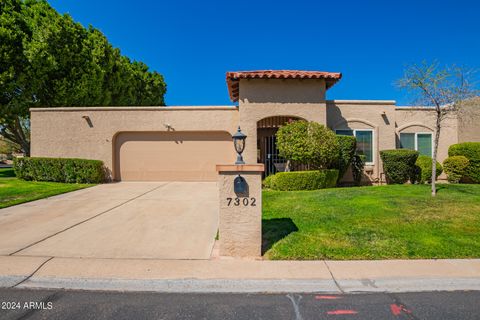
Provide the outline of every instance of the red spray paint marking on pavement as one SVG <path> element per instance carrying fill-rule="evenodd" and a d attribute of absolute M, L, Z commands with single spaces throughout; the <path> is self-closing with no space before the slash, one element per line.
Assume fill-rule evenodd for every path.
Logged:
<path fill-rule="evenodd" d="M 328 311 L 327 314 L 330 315 L 350 315 L 357 314 L 358 312 L 354 310 L 336 310 L 332 311 Z"/>
<path fill-rule="evenodd" d="M 342 297 L 338 296 L 322 295 L 318 295 L 314 297 L 316 298 L 314 299 L 321 300 L 330 300 L 339 299 Z"/>
<path fill-rule="evenodd" d="M 392 314 L 396 316 L 400 315 L 403 312 L 409 314 L 411 313 L 411 311 L 405 308 L 403 305 L 391 304 L 390 307 Z"/>

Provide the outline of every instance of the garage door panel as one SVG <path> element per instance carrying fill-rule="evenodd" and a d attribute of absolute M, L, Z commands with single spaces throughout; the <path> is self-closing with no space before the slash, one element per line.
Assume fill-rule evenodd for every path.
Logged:
<path fill-rule="evenodd" d="M 125 132 L 117 135 L 116 142 L 116 179 L 127 181 L 216 181 L 217 175 L 214 165 L 224 163 L 234 163 L 235 157 L 231 136 L 228 132 Z"/>

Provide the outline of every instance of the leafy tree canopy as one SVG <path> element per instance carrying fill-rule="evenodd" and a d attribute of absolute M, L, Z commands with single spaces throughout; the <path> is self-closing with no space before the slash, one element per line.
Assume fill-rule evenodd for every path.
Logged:
<path fill-rule="evenodd" d="M 281 156 L 295 163 L 309 165 L 311 169 L 322 169 L 331 168 L 337 164 L 339 153 L 339 143 L 334 132 L 323 125 L 316 122 L 298 121 L 294 121 L 281 127 L 276 134 L 277 140 L 277 146 Z"/>
<path fill-rule="evenodd" d="M 105 106 L 128 106 L 163 105 L 166 86 L 162 75 L 149 69 L 144 63 L 133 61 L 121 54 L 119 49 L 113 47 L 102 33 L 91 26 L 87 28 L 76 22 L 68 15 L 62 15 L 57 12 L 44 0 L 1 0 L 0 6 L 0 134 L 7 139 L 20 145 L 25 153 L 29 154 L 29 108 L 34 107 Z"/>

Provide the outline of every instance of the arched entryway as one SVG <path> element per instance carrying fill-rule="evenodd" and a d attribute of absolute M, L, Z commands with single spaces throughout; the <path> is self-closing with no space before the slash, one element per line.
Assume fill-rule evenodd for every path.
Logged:
<path fill-rule="evenodd" d="M 262 119 L 257 122 L 257 162 L 265 164 L 265 176 L 276 173 L 276 172 L 285 170 L 286 160 L 280 157 L 276 142 L 276 134 L 279 128 L 287 123 L 294 121 L 303 120 L 302 118 L 293 116 L 273 116 Z"/>

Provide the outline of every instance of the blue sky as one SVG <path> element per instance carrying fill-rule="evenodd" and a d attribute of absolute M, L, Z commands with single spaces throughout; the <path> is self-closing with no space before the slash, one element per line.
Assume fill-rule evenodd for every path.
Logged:
<path fill-rule="evenodd" d="M 437 60 L 443 64 L 457 64 L 480 69 L 480 25 L 479 21 L 480 3 L 476 1 L 438 1 L 345 1 L 335 0 L 289 1 L 277 0 L 197 1 L 175 0 L 171 1 L 81 0 L 49 0 L 50 4 L 62 13 L 67 13 L 86 26 L 90 24 L 102 31 L 115 46 L 132 59 L 143 61 L 153 69 L 163 74 L 168 86 L 167 105 L 230 105 L 225 79 L 226 71 L 266 69 L 293 69 L 343 72 L 343 79 L 327 92 L 327 99 L 394 99 L 400 105 L 410 103 L 408 95 L 395 87 L 394 82 L 402 76 L 406 64 Z"/>

